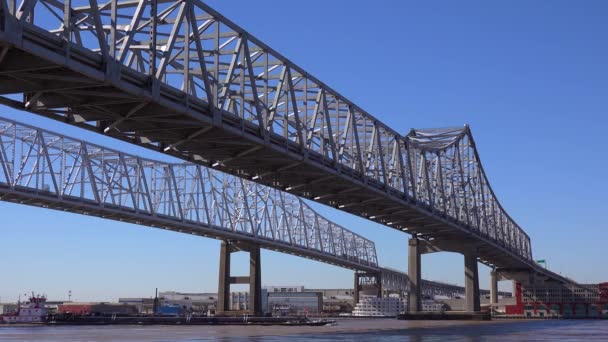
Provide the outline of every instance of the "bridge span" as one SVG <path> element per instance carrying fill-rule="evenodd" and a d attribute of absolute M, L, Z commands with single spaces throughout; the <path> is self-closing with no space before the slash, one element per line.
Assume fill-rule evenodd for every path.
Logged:
<path fill-rule="evenodd" d="M 6 0 L 0 2 L 0 87 L 0 103 L 98 132 L 328 205 L 412 235 L 409 258 L 411 311 L 419 310 L 420 284 L 420 254 L 434 251 L 454 251 L 466 255 L 468 298 L 479 291 L 477 283 L 477 261 L 481 262 L 511 277 L 537 277 L 547 281 L 566 282 L 570 281 L 539 266 L 533 261 L 530 239 L 500 204 L 484 171 L 469 128 L 417 130 L 404 134 L 388 126 L 199 0 L 111 0 L 100 3 L 95 0 Z M 471 300 L 468 307 L 473 311 L 480 307 Z"/>

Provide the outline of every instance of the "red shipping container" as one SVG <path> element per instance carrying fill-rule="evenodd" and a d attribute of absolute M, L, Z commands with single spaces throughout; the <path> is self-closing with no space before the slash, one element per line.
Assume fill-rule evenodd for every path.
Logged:
<path fill-rule="evenodd" d="M 83 315 L 90 314 L 92 305 L 87 303 L 71 303 L 67 304 L 62 304 L 58 305 L 58 312 L 61 313 L 69 313 Z"/>

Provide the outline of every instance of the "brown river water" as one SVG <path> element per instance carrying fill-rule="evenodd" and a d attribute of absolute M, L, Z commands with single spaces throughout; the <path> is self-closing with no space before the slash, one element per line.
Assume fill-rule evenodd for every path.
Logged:
<path fill-rule="evenodd" d="M 160 341 L 308 341 L 439 341 L 608 341 L 608 320 L 553 320 L 472 322 L 462 321 L 401 321 L 390 319 L 345 319 L 338 321 L 336 325 L 320 327 L 247 326 L 77 326 L 49 327 L 45 326 L 29 327 L 0 327 L 0 341 L 38 341 L 42 342 L 61 341 L 98 341 L 102 342 L 115 341 L 137 342 Z"/>

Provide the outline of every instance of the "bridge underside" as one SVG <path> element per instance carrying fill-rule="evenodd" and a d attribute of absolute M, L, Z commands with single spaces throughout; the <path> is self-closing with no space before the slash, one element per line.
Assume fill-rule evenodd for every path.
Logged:
<path fill-rule="evenodd" d="M 381 185 L 371 186 L 372 180 L 343 168 L 338 173 L 331 165 L 319 168 L 319 161 L 323 162 L 322 156 L 313 153 L 303 154 L 296 143 L 286 143 L 279 137 L 274 141 L 272 134 L 265 140 L 259 139 L 257 128 L 252 124 L 218 112 L 211 113 L 203 101 L 189 97 L 161 84 L 159 94 L 142 90 L 149 88 L 146 79 L 127 69 L 123 69 L 121 79 L 108 82 L 104 74 L 86 64 L 72 62 L 65 66 L 65 59 L 54 51 L 44 51 L 50 60 L 44 60 L 23 50 L 37 48 L 25 40 L 23 49 L 3 45 L 4 57 L 0 62 L 0 94 L 25 94 L 23 101 L 6 96 L 0 99 L 2 104 L 65 122 L 183 159 L 202 164 L 233 175 L 250 178 L 257 182 L 334 207 L 361 217 L 374 218 L 385 223 L 395 222 L 408 226 L 405 230 L 433 238 L 433 245 L 446 249 L 455 244 L 477 249 L 480 261 L 504 268 L 521 268 L 529 264 L 523 259 L 515 258 L 503 248 L 483 238 L 473 241 L 470 232 L 462 229 L 452 220 L 439 212 L 428 214 L 429 209 L 405 198 L 398 200 L 390 189 L 380 190 Z"/>

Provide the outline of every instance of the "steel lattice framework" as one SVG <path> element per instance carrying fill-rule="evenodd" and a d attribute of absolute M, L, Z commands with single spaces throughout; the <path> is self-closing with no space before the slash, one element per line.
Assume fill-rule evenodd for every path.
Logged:
<path fill-rule="evenodd" d="M 265 247 L 358 269 L 376 270 L 378 266 L 374 243 L 324 218 L 295 196 L 191 163 L 172 164 L 138 157 L 19 123 L 0 118 L 0 199 L 5 200 L 137 223 L 213 237 L 252 241 Z"/>
<path fill-rule="evenodd" d="M 431 208 L 436 208 L 451 219 L 467 226 L 471 230 L 503 245 L 507 246 L 517 254 L 529 260 L 532 258 L 530 240 L 526 233 L 513 221 L 501 206 L 490 186 L 482 166 L 469 128 L 466 126 L 461 129 L 440 129 L 412 130 L 406 138 L 409 145 L 412 171 L 416 173 L 411 184 L 415 189 L 416 197 Z"/>
<path fill-rule="evenodd" d="M 555 277 L 533 263 L 530 239 L 501 206 L 490 185 L 482 166 L 469 128 L 433 130 L 414 130 L 404 135 L 392 129 L 199 0 L 22 0 L 1 0 L 0 5 L 0 94 L 24 94 L 20 99 L 12 95 L 0 98 L 4 104 L 83 127 L 302 196 L 413 234 L 437 246 L 456 243 L 476 249 L 481 262 L 492 266 L 514 269 L 531 269 Z"/>

